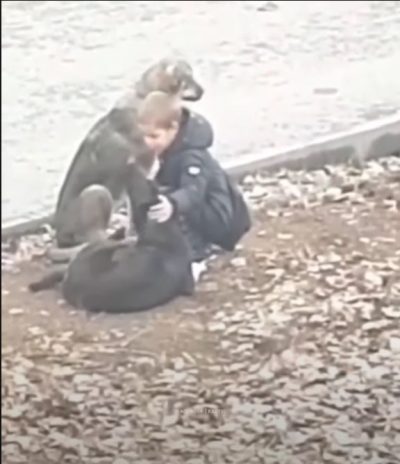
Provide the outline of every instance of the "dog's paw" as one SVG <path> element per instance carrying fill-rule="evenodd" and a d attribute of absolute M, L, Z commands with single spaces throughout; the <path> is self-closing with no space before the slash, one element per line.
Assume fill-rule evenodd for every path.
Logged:
<path fill-rule="evenodd" d="M 41 289 L 42 291 L 42 281 L 35 281 L 37 282 L 33 282 L 29 284 L 28 283 L 28 288 L 30 292 L 35 293 L 40 291 Z"/>

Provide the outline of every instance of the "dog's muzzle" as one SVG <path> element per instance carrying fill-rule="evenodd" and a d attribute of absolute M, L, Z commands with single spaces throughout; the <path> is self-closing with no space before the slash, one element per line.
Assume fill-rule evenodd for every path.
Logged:
<path fill-rule="evenodd" d="M 204 89 L 198 84 L 194 81 L 192 83 L 184 88 L 182 92 L 182 98 L 183 100 L 192 101 L 197 101 L 201 99 L 204 93 Z"/>

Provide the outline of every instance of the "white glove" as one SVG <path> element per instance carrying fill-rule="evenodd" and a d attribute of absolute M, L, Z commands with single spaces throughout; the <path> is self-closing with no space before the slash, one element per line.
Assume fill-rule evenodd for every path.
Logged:
<path fill-rule="evenodd" d="M 151 207 L 148 212 L 148 218 L 157 222 L 161 223 L 167 221 L 172 216 L 173 212 L 173 206 L 166 196 L 160 195 L 159 198 L 160 202 Z"/>
<path fill-rule="evenodd" d="M 200 262 L 192 262 L 191 267 L 192 273 L 195 283 L 197 283 L 198 282 L 201 275 L 202 274 L 207 270 L 207 267 L 206 260 L 204 260 Z"/>

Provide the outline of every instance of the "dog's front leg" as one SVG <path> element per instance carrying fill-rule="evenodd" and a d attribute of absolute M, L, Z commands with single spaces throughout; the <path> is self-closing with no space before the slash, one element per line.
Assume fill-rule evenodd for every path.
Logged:
<path fill-rule="evenodd" d="M 46 255 L 53 263 L 69 263 L 88 243 L 84 243 L 74 247 L 64 248 L 53 247 L 47 250 Z"/>

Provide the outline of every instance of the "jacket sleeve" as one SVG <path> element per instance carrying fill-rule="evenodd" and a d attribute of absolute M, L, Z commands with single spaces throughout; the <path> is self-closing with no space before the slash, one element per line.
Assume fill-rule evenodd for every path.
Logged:
<path fill-rule="evenodd" d="M 207 169 L 201 152 L 187 152 L 184 156 L 185 158 L 179 178 L 179 188 L 175 191 L 168 195 L 178 213 L 184 214 L 202 204 L 204 200 L 208 183 Z"/>

